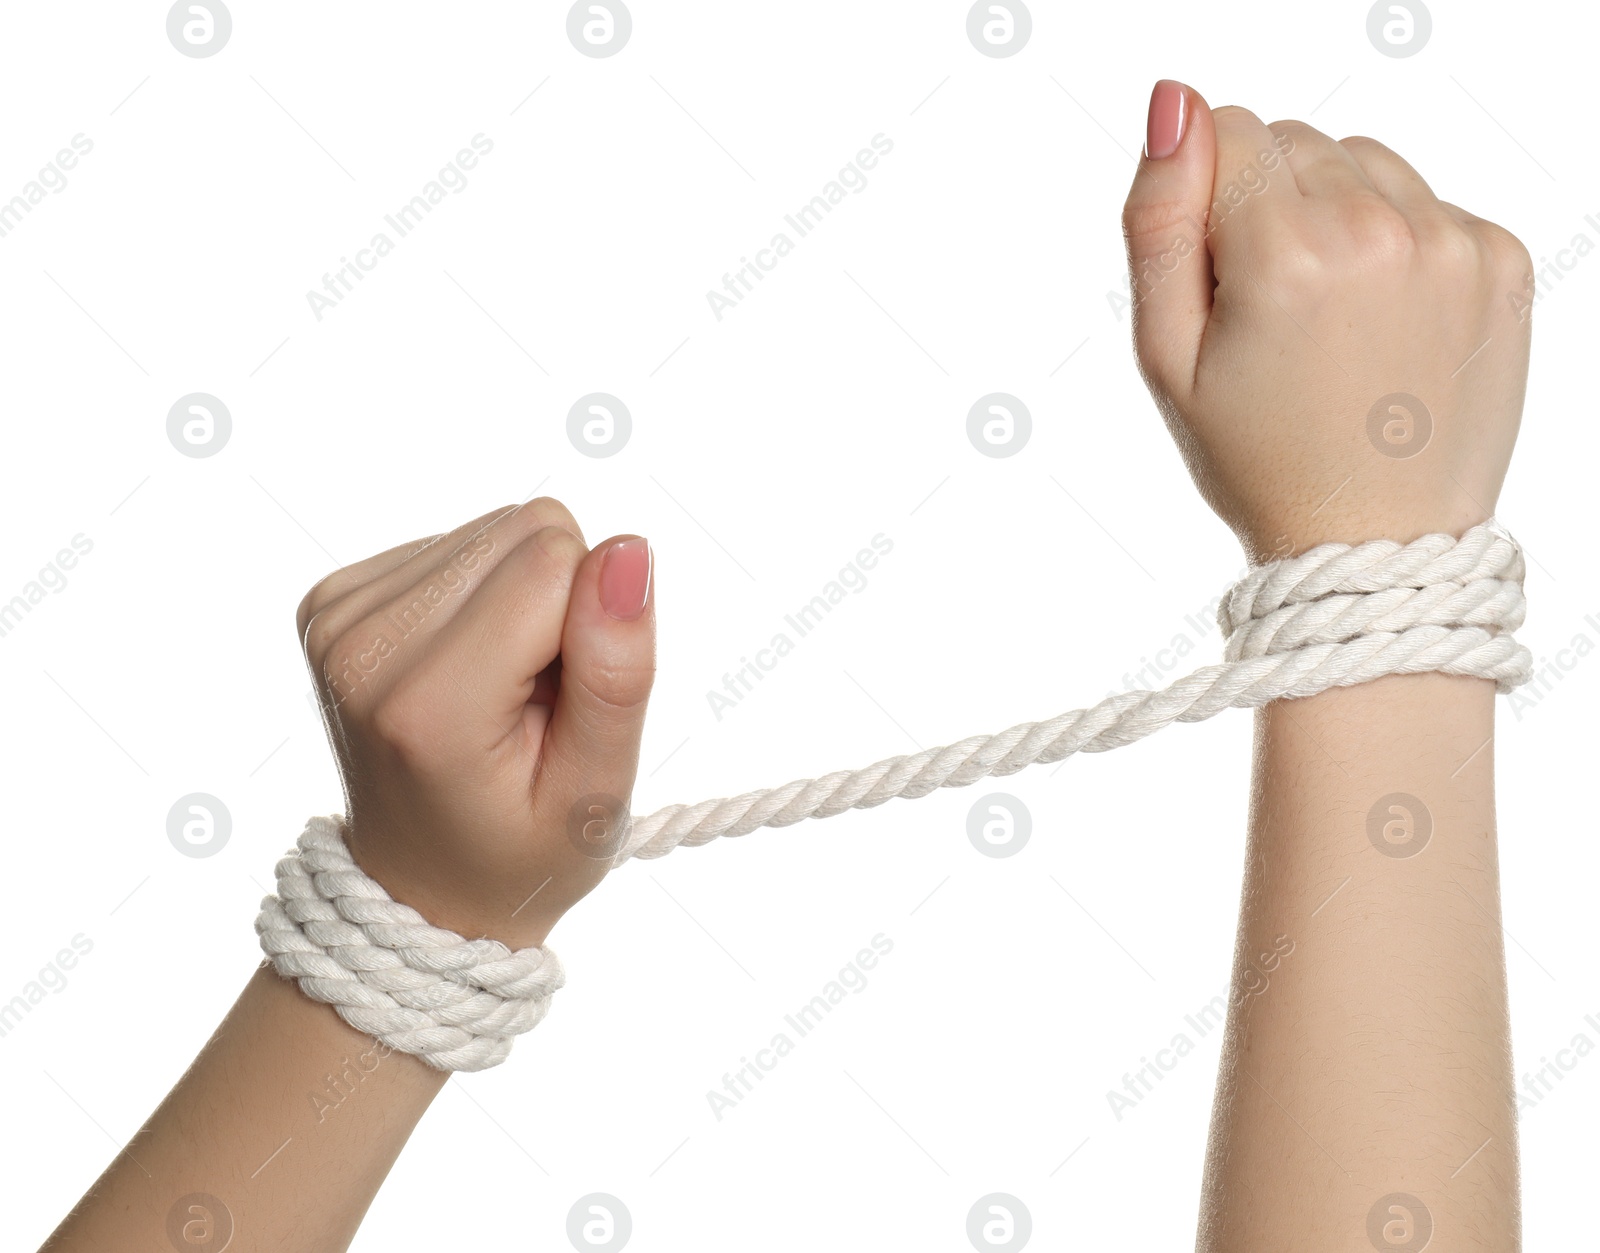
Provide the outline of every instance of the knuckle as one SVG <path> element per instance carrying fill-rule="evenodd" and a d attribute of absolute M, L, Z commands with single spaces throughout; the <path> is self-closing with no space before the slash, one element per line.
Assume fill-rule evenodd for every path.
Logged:
<path fill-rule="evenodd" d="M 1346 204 L 1342 210 L 1348 236 L 1362 257 L 1383 266 L 1389 266 L 1408 261 L 1417 251 L 1418 241 L 1412 225 L 1401 211 L 1379 194 L 1357 196 Z"/>
<path fill-rule="evenodd" d="M 515 527 L 527 505 L 509 504 L 496 509 L 483 524 L 473 528 L 462 540 L 462 544 L 469 546 L 481 536 L 493 536 L 497 533 L 503 534 L 508 527 Z"/>
<path fill-rule="evenodd" d="M 510 546 L 500 560 L 498 568 L 505 571 L 501 578 L 509 576 L 529 589 L 536 589 L 540 601 L 553 600 L 563 604 L 576 578 L 578 570 L 588 551 L 584 544 L 562 526 L 548 525 L 537 527 Z"/>
<path fill-rule="evenodd" d="M 1372 137 L 1364 135 L 1353 135 L 1342 138 L 1339 143 L 1351 151 L 1376 152 L 1388 152 L 1387 146 Z"/>
<path fill-rule="evenodd" d="M 1432 217 L 1417 226 L 1416 231 L 1422 252 L 1427 258 L 1430 267 L 1448 277 L 1459 278 L 1475 277 L 1483 266 L 1483 250 L 1479 242 L 1465 225 L 1448 215 L 1440 214 Z"/>
<path fill-rule="evenodd" d="M 1478 224 L 1478 233 L 1484 244 L 1497 276 L 1519 278 L 1533 270 L 1531 254 L 1525 245 L 1514 233 L 1495 223 L 1484 221 Z"/>
<path fill-rule="evenodd" d="M 303 651 L 308 658 L 319 663 L 325 659 L 338 639 L 340 633 L 338 621 L 325 609 L 316 609 L 309 615 L 302 633 Z"/>
<path fill-rule="evenodd" d="M 439 542 L 439 555 L 448 560 L 457 560 L 472 550 L 493 551 L 497 541 L 503 539 L 509 528 L 514 527 L 523 507 L 513 504 L 502 506 L 444 536 Z"/>
<path fill-rule="evenodd" d="M 590 708 L 609 718 L 637 719 L 642 716 L 653 688 L 656 666 L 649 660 L 636 662 L 615 658 L 601 658 L 590 661 L 570 676 L 578 682 Z"/>
<path fill-rule="evenodd" d="M 1292 302 L 1299 306 L 1302 297 L 1323 291 L 1330 278 L 1330 265 L 1319 249 L 1299 240 L 1285 239 L 1266 256 L 1261 266 L 1261 282 L 1279 303 Z"/>
<path fill-rule="evenodd" d="M 569 530 L 559 525 L 542 525 L 532 532 L 520 547 L 528 559 L 538 564 L 552 565 L 570 575 L 582 561 L 588 552 L 587 546 Z"/>
<path fill-rule="evenodd" d="M 297 606 L 295 617 L 297 629 L 297 639 L 304 641 L 308 625 L 318 608 L 317 588 L 313 588 L 304 595 Z"/>
<path fill-rule="evenodd" d="M 365 720 L 371 739 L 409 771 L 419 771 L 429 759 L 431 712 L 421 690 L 412 684 L 398 683 L 385 692 L 373 705 Z"/>
<path fill-rule="evenodd" d="M 337 635 L 318 664 L 321 675 L 329 690 L 341 703 L 354 697 L 364 697 L 372 688 L 379 670 L 396 652 L 396 646 L 387 629 L 374 618 L 370 618 Z"/>
<path fill-rule="evenodd" d="M 1262 125 L 1261 118 L 1251 110 L 1242 106 L 1226 105 L 1213 110 L 1213 120 L 1219 126 L 1233 126 L 1244 125 L 1257 126 Z"/>
<path fill-rule="evenodd" d="M 1177 242 L 1180 236 L 1185 237 L 1196 225 L 1190 203 L 1176 198 L 1147 202 L 1130 200 L 1124 207 L 1122 215 L 1122 228 L 1125 239 L 1137 255 L 1143 255 L 1155 247 L 1166 248 Z"/>
<path fill-rule="evenodd" d="M 569 507 L 559 499 L 551 496 L 540 496 L 529 502 L 529 511 L 549 524 L 560 525 L 576 534 L 580 533 L 576 519 Z"/>
<path fill-rule="evenodd" d="M 1267 127 L 1275 138 L 1287 137 L 1292 140 L 1302 141 L 1315 137 L 1321 137 L 1321 133 L 1309 124 L 1297 119 L 1282 119 L 1272 123 Z"/>
<path fill-rule="evenodd" d="M 1259 115 L 1246 107 L 1229 105 L 1213 110 L 1212 117 L 1220 152 L 1225 153 L 1236 148 L 1256 150 L 1266 135 L 1279 136 L 1282 123 L 1278 123 L 1269 128 Z M 1284 151 L 1292 151 L 1294 146 L 1291 138 L 1282 141 Z"/>
<path fill-rule="evenodd" d="M 297 631 L 299 638 L 304 639 L 308 625 L 315 616 L 330 604 L 337 594 L 338 571 L 321 579 L 308 590 L 299 603 L 296 612 Z"/>
<path fill-rule="evenodd" d="M 518 506 L 510 507 L 483 531 L 491 546 L 502 543 L 514 548 L 543 529 L 564 530 L 570 535 L 578 529 L 568 508 L 559 501 L 549 497 L 539 497 Z"/>

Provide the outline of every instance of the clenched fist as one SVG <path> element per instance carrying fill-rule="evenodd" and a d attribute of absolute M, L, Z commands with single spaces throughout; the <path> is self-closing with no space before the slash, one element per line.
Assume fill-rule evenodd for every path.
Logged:
<path fill-rule="evenodd" d="M 395 548 L 327 576 L 303 598 L 296 619 L 343 780 L 348 845 L 357 862 L 397 900 L 414 907 L 433 924 L 519 948 L 541 943 L 558 918 L 602 879 L 622 840 L 654 669 L 652 553 L 645 539 L 619 535 L 590 550 L 570 512 L 557 500 L 542 498 L 494 512 L 450 532 Z"/>
<path fill-rule="evenodd" d="M 1519 424 L 1528 366 L 1527 285 L 1532 268 L 1525 248 L 1504 229 L 1439 199 L 1407 161 L 1372 138 L 1335 140 L 1299 121 L 1266 124 L 1242 107 L 1210 108 L 1194 89 L 1166 79 L 1153 92 L 1146 149 L 1125 206 L 1123 222 L 1132 274 L 1135 347 L 1140 367 L 1204 497 L 1258 562 L 1330 541 L 1409 540 L 1434 530 L 1457 534 L 1493 513 Z"/>

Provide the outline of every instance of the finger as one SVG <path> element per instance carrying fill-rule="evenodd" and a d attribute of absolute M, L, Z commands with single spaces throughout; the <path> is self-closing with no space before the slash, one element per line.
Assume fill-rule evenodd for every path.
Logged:
<path fill-rule="evenodd" d="M 1449 202 L 1439 201 L 1439 208 L 1447 215 L 1467 228 L 1499 273 L 1509 271 L 1514 277 L 1531 285 L 1533 281 L 1533 266 L 1531 257 L 1519 238 L 1507 228 L 1489 219 L 1485 219 Z"/>
<path fill-rule="evenodd" d="M 443 534 L 437 534 L 400 545 L 348 566 L 336 570 L 323 578 L 309 590 L 297 608 L 297 638 L 304 639 L 306 627 L 312 617 L 340 597 L 395 568 L 419 552 L 443 538 Z"/>
<path fill-rule="evenodd" d="M 1284 137 L 1289 141 L 1285 146 L 1286 160 L 1297 187 L 1303 197 L 1333 198 L 1354 195 L 1371 195 L 1378 192 L 1351 150 L 1331 137 L 1303 122 L 1287 120 L 1273 123 L 1270 129 L 1275 136 Z"/>
<path fill-rule="evenodd" d="M 581 529 L 566 506 L 552 497 L 539 497 L 521 505 L 502 507 L 460 527 L 416 551 L 391 568 L 319 606 L 301 633 L 308 657 L 314 661 L 336 640 L 366 618 L 399 616 L 403 633 L 409 634 L 413 624 L 432 618 L 432 610 L 443 607 L 446 613 L 434 622 L 440 625 L 453 611 L 452 603 L 438 594 L 441 587 L 450 594 L 473 582 L 500 560 L 499 556 L 545 525 L 560 525 L 582 540 Z"/>
<path fill-rule="evenodd" d="M 467 553 L 476 552 L 491 566 L 499 560 L 498 555 L 545 525 L 562 526 L 582 540 L 581 529 L 563 502 L 551 497 L 539 497 L 514 506 L 502 507 L 453 531 L 437 545 L 421 551 L 391 571 L 352 594 L 346 603 L 335 607 L 346 622 L 362 616 L 384 602 L 458 565 Z"/>
<path fill-rule="evenodd" d="M 1303 200 L 1287 163 L 1295 145 L 1292 136 L 1279 137 L 1253 112 L 1238 106 L 1224 106 L 1213 110 L 1216 145 L 1207 239 L 1219 285 L 1231 260 L 1249 266 L 1284 246 Z"/>
<path fill-rule="evenodd" d="M 1211 111 L 1197 91 L 1172 79 L 1157 82 L 1150 99 L 1145 150 L 1123 208 L 1122 223 L 1129 265 L 1135 351 L 1142 371 L 1153 386 L 1171 395 L 1187 385 L 1210 310 L 1213 279 L 1205 238 L 1215 170 L 1215 135 Z"/>
<path fill-rule="evenodd" d="M 515 508 L 510 506 L 499 508 L 454 530 L 397 547 L 334 572 L 317 583 L 303 599 L 297 612 L 299 635 L 303 642 L 310 620 L 353 594 L 371 586 L 402 567 L 414 567 L 418 558 L 440 543 L 449 546 Z"/>
<path fill-rule="evenodd" d="M 617 853 L 626 835 L 625 816 L 636 774 L 647 703 L 655 673 L 655 624 L 652 551 L 646 541 L 636 536 L 617 536 L 585 557 L 574 580 L 561 641 L 562 675 L 555 708 L 544 737 L 543 756 L 535 784 L 534 809 L 541 830 L 560 825 L 594 858 L 607 858 Z"/>
<path fill-rule="evenodd" d="M 530 726 L 523 719 L 541 676 L 560 654 L 573 586 L 588 552 L 580 540 L 560 526 L 542 527 L 513 547 L 461 602 L 455 615 L 432 632 L 405 673 L 392 683 L 380 702 L 404 716 L 408 710 L 433 709 L 434 742 L 450 746 L 450 755 L 466 762 L 480 758 L 484 752 L 504 748 L 527 756 L 530 768 L 539 751 L 544 721 Z"/>
<path fill-rule="evenodd" d="M 1443 207 L 1425 180 L 1408 162 L 1379 141 L 1363 136 L 1350 136 L 1338 143 L 1361 168 L 1371 185 L 1382 195 L 1404 211 L 1438 210 Z"/>

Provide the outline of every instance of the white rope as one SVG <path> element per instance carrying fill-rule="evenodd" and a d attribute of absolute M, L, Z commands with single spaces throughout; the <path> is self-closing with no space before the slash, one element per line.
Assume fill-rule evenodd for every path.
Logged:
<path fill-rule="evenodd" d="M 1525 616 L 1522 556 L 1514 540 L 1488 522 L 1460 536 L 1430 535 L 1405 545 L 1392 541 L 1323 545 L 1299 556 L 1253 568 L 1224 596 L 1217 615 L 1226 640 L 1223 663 L 1203 668 L 1160 691 L 1132 691 L 1055 718 L 846 771 L 691 806 L 671 805 L 624 827 L 627 837 L 615 859 L 663 856 L 674 848 L 835 814 L 1018 772 L 1027 766 L 1128 745 L 1176 721 L 1199 722 L 1229 707 L 1256 707 L 1395 674 L 1439 672 L 1492 679 L 1505 692 L 1531 677 L 1532 655 L 1511 636 Z M 277 864 L 278 895 L 265 897 L 255 927 L 275 969 L 364 1033 L 443 1070 L 480 1070 L 504 1060 L 514 1037 L 538 1024 L 565 977 L 550 949 L 512 949 L 431 926 L 415 911 L 393 899 L 351 859 L 336 816 L 312 818 L 296 847 Z"/>
<path fill-rule="evenodd" d="M 312 818 L 295 847 L 276 867 L 278 894 L 265 897 L 255 925 L 262 947 L 281 976 L 294 979 L 311 999 L 332 1005 L 347 1023 L 397 1050 L 414 1054 L 438 1070 L 482 1070 L 505 1060 L 514 1037 L 535 1027 L 548 1011 L 550 997 L 564 982 L 562 967 L 552 951 L 533 947 L 515 951 L 493 939 L 469 940 L 452 931 L 430 926 L 414 909 L 395 901 L 353 861 L 341 833 L 338 815 Z"/>
<path fill-rule="evenodd" d="M 671 805 L 630 823 L 617 859 L 661 857 L 677 848 L 878 805 L 897 797 L 914 798 L 1085 752 L 1100 752 L 1130 744 L 1176 721 L 1199 722 L 1229 707 L 1259 707 L 1277 699 L 1301 697 L 1390 675 L 1435 671 L 1493 679 L 1504 693 L 1531 677 L 1532 655 L 1510 635 L 1524 619 L 1523 559 L 1515 540 L 1491 522 L 1471 528 L 1461 538 L 1432 534 L 1405 545 L 1385 539 L 1356 545 L 1325 544 L 1292 558 L 1254 567 L 1225 596 L 1217 614 L 1226 640 L 1225 663 L 1203 668 L 1159 691 L 1131 691 L 1050 719 L 845 771 L 688 806 Z"/>

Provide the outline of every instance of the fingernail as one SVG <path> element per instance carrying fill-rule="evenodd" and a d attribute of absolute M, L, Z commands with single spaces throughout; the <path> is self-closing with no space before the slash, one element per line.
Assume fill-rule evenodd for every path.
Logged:
<path fill-rule="evenodd" d="M 1187 95 L 1184 85 L 1174 80 L 1162 79 L 1155 84 L 1149 106 L 1145 155 L 1147 159 L 1163 159 L 1173 154 L 1181 143 L 1187 122 Z"/>
<path fill-rule="evenodd" d="M 605 612 L 614 619 L 624 621 L 636 620 L 643 612 L 649 597 L 653 562 L 651 549 L 646 539 L 637 537 L 618 542 L 608 549 L 603 560 L 599 580 L 599 596 Z"/>

